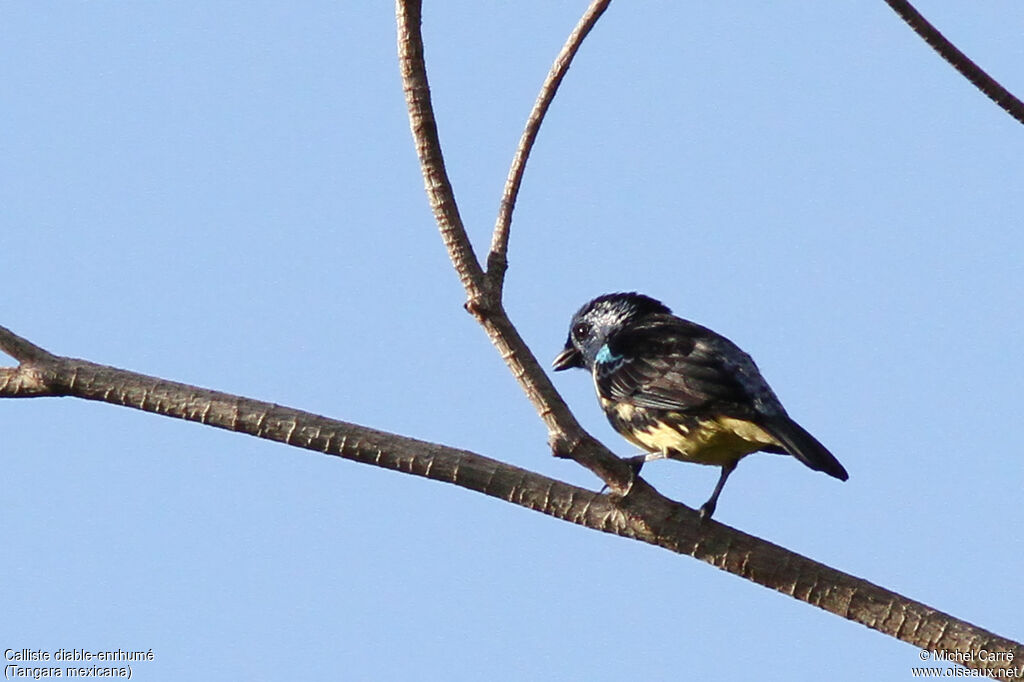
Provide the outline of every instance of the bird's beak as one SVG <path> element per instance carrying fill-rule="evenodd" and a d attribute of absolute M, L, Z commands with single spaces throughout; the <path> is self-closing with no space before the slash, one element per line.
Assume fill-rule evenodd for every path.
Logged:
<path fill-rule="evenodd" d="M 569 345 L 554 359 L 552 366 L 555 371 L 560 371 L 572 368 L 584 368 L 583 358 L 579 351 Z"/>

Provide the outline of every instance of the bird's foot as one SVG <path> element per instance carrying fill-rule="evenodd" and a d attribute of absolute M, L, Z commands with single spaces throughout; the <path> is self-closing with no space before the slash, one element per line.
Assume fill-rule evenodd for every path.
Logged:
<path fill-rule="evenodd" d="M 627 458 L 624 458 L 625 463 L 629 466 L 635 476 L 639 476 L 640 472 L 647 460 L 647 455 L 642 454 Z"/>
<path fill-rule="evenodd" d="M 717 504 L 717 500 L 709 500 L 701 506 L 698 512 L 700 521 L 705 521 L 711 518 L 716 508 Z"/>
<path fill-rule="evenodd" d="M 646 455 L 643 454 L 632 457 L 622 459 L 632 471 L 634 478 L 638 477 L 643 466 L 647 459 Z M 600 489 L 598 494 L 604 494 L 608 489 L 608 485 L 606 484 Z"/>

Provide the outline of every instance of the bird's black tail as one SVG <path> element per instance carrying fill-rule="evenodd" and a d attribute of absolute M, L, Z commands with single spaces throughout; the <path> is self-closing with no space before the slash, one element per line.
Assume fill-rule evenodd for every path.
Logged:
<path fill-rule="evenodd" d="M 765 420 L 761 425 L 764 429 L 781 443 L 785 450 L 810 468 L 827 474 L 843 481 L 848 479 L 848 473 L 832 453 L 807 431 L 789 417 L 784 416 Z"/>

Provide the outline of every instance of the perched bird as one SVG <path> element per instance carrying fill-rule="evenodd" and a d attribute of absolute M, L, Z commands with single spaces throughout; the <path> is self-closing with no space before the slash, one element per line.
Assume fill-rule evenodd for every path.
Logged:
<path fill-rule="evenodd" d="M 722 467 L 721 475 L 709 500 L 699 509 L 702 519 L 712 515 L 725 482 L 743 456 L 759 451 L 792 455 L 808 467 L 844 481 L 848 479 L 847 471 L 817 439 L 792 420 L 749 356 L 728 339 L 707 328 L 672 315 L 670 309 L 655 299 L 636 293 L 611 293 L 591 300 L 573 316 L 567 343 L 552 365 L 556 371 L 577 367 L 591 370 L 601 406 L 613 427 L 628 440 L 651 453 L 631 460 L 638 470 L 646 461 L 667 458 Z"/>

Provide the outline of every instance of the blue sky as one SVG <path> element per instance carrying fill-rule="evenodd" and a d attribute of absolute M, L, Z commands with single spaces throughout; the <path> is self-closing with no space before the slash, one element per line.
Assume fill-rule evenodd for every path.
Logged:
<path fill-rule="evenodd" d="M 946 65 L 881 2 L 615 3 L 583 47 L 545 124 L 527 172 L 513 228 L 506 308 L 545 364 L 561 348 L 571 313 L 585 300 L 610 290 L 640 290 L 730 337 L 753 355 L 792 415 L 827 444 L 852 474 L 844 485 L 781 457 L 751 456 L 733 475 L 718 506 L 717 519 L 1016 639 L 1022 639 L 1020 398 L 1024 237 L 1024 130 Z M 0 323 L 54 352 L 271 401 L 470 450 L 591 488 L 600 484 L 577 465 L 549 457 L 544 429 L 484 335 L 468 315 L 423 195 L 396 67 L 393 9 L 389 3 L 20 3 L 0 7 L 0 273 Z M 0 403 L 4 458 L 2 648 L 153 649 L 138 679 L 623 679 L 821 679 L 908 679 L 919 658 L 914 648 L 682 556 L 569 525 L 467 491 L 179 421 L 70 398 Z M 442 3 L 424 8 L 428 66 L 448 168 L 473 241 L 486 246 L 509 162 L 540 83 L 585 3 Z M 918 8 L 1010 90 L 1024 93 L 1024 5 L 921 1 Z M 644 469 L 649 481 L 669 496 L 695 506 L 707 497 L 718 471 L 664 461 Z M 586 427 L 623 456 L 634 451 L 604 423 L 587 376 L 577 371 L 554 379 Z"/>

